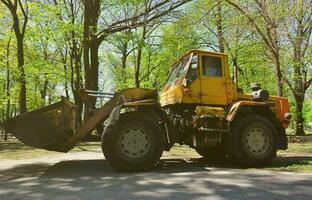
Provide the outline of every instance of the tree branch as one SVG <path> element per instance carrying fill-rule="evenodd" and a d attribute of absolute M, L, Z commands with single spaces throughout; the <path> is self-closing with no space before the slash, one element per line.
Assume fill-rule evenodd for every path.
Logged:
<path fill-rule="evenodd" d="M 293 94 L 294 98 L 296 94 L 296 92 L 294 88 L 290 81 L 286 78 L 284 77 L 283 79 L 284 81 L 288 86 Z"/>
<path fill-rule="evenodd" d="M 306 91 L 310 86 L 312 82 L 312 79 L 311 79 L 307 81 L 304 86 L 305 88 L 304 87 L 305 91 Z"/>
<path fill-rule="evenodd" d="M 276 50 L 272 45 L 269 40 L 261 30 L 259 26 L 256 24 L 255 20 L 251 17 L 249 13 L 247 12 L 241 7 L 237 4 L 230 0 L 224 0 L 227 2 L 235 8 L 245 16 L 247 17 L 249 21 L 255 28 L 258 33 L 269 48 L 273 54 Z"/>
<path fill-rule="evenodd" d="M 10 7 L 13 7 L 12 3 L 10 1 L 2 0 L 0 1 L 4 4 L 10 9 Z"/>
<path fill-rule="evenodd" d="M 26 27 L 28 20 L 28 7 L 27 0 L 25 2 L 26 8 L 26 12 L 22 4 L 21 0 L 18 0 L 18 2 L 24 17 L 24 21 L 22 29 L 21 35 L 24 36 L 26 28 Z"/>
<path fill-rule="evenodd" d="M 107 35 L 125 30 L 131 28 L 135 28 L 143 25 L 161 17 L 169 13 L 169 12 L 174 10 L 182 5 L 191 1 L 193 0 L 183 0 L 174 3 L 165 10 L 158 13 L 157 14 L 157 9 L 162 7 L 167 4 L 171 2 L 171 1 L 166 0 L 157 4 L 150 8 L 146 9 L 141 13 L 132 17 L 125 19 L 120 20 L 113 23 L 106 28 L 102 30 L 97 34 L 97 38 L 101 41 L 103 41 Z M 151 14 L 154 16 L 150 17 L 147 16 Z M 156 13 L 151 13 L 155 11 Z M 143 17 L 143 19 L 140 18 Z"/>

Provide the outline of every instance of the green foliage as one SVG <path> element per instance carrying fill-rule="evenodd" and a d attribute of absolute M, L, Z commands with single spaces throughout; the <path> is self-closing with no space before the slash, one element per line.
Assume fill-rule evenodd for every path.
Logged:
<path fill-rule="evenodd" d="M 100 47 L 99 55 L 100 59 L 99 80 L 99 86 L 101 90 L 118 90 L 135 86 L 135 73 L 137 69 L 139 52 L 141 51 L 139 78 L 141 87 L 152 88 L 160 91 L 167 79 L 173 63 L 182 55 L 191 49 L 201 49 L 213 51 L 220 51 L 220 46 L 218 40 L 218 13 L 221 17 L 223 43 L 225 51 L 229 56 L 229 61 L 232 73 L 234 66 L 234 62 L 237 61 L 239 86 L 246 92 L 250 92 L 249 85 L 253 82 L 258 82 L 273 95 L 276 94 L 276 82 L 274 66 L 267 46 L 248 19 L 226 2 L 222 0 L 220 13 L 217 6 L 220 1 L 200 0 L 185 5 L 163 17 L 137 26 L 132 26 L 134 21 L 128 22 L 129 29 L 109 35 Z M 73 97 L 74 86 L 78 81 L 81 86 L 85 80 L 77 80 L 77 69 L 73 69 L 76 60 L 69 56 L 73 51 L 73 43 L 77 43 L 78 52 L 82 53 L 83 45 L 83 11 L 82 4 L 77 0 L 74 5 L 75 16 L 71 16 L 69 2 L 65 1 L 38 1 L 31 1 L 28 5 L 30 17 L 24 41 L 25 49 L 25 66 L 28 98 L 27 105 L 30 110 L 58 101 L 60 95 L 64 95 L 66 87 L 71 98 Z M 308 45 L 304 58 L 298 61 L 294 61 L 293 44 L 288 35 L 295 37 L 296 24 L 293 20 L 299 17 L 301 7 L 307 1 L 267 1 L 267 10 L 273 21 L 277 22 L 278 40 L 282 72 L 285 78 L 290 79 L 292 84 L 303 77 L 294 74 L 295 65 L 306 70 L 307 81 L 312 78 L 311 69 L 312 52 L 309 37 L 307 41 Z M 15 36 L 11 30 L 12 22 L 10 14 L 3 4 L 0 5 L 0 110 L 4 111 L 8 105 L 9 98 L 12 116 L 18 108 L 19 82 L 19 71 L 17 67 L 15 38 L 11 37 L 10 53 L 9 58 L 6 57 L 7 51 L 6 46 L 10 36 Z M 101 1 L 101 8 L 105 11 L 101 13 L 98 26 L 99 30 L 107 27 L 115 22 L 140 13 L 147 3 L 154 5 L 155 1 L 131 0 L 132 1 L 116 0 L 112 1 Z M 237 1 L 255 20 L 261 31 L 266 31 L 265 23 L 254 0 Z M 303 114 L 306 123 L 312 122 L 312 112 L 311 87 L 306 91 Z M 285 86 L 284 93 L 290 100 L 291 110 L 295 113 L 295 102 L 290 88 Z M 9 96 L 6 88 L 6 78 L 8 68 L 10 75 Z M 41 98 L 47 80 L 48 81 L 45 98 Z M 80 76 L 84 77 L 83 64 L 79 70 Z M 143 38 L 144 27 L 147 32 Z M 82 63 L 82 56 L 78 61 Z"/>
<path fill-rule="evenodd" d="M 304 118 L 307 123 L 311 123 L 309 125 L 310 129 L 312 129 L 312 123 L 311 125 L 312 121 L 312 99 L 311 94 L 312 96 L 312 92 L 310 89 L 307 95 L 306 102 L 305 100 L 303 112 L 304 114 Z"/>

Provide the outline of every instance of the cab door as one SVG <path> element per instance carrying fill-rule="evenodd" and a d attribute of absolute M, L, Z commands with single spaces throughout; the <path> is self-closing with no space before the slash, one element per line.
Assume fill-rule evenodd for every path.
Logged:
<path fill-rule="evenodd" d="M 184 87 L 184 92 L 183 103 L 201 104 L 201 90 L 200 83 L 199 61 L 199 57 L 197 53 L 193 53 L 192 56 L 189 66 L 188 72 L 185 78 Z"/>
<path fill-rule="evenodd" d="M 208 54 L 202 54 L 200 57 L 200 62 L 201 84 L 201 88 L 202 104 L 217 105 L 227 105 L 227 90 L 226 85 L 225 72 L 224 61 L 222 55 Z"/>

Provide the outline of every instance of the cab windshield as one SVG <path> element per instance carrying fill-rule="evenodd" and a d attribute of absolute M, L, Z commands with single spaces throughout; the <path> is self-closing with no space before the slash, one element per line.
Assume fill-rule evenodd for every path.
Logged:
<path fill-rule="evenodd" d="M 189 55 L 185 57 L 178 62 L 174 64 L 173 68 L 171 72 L 167 82 L 166 85 L 168 86 L 173 84 L 178 80 L 180 80 L 186 76 L 188 69 L 189 63 L 191 56 L 192 55 Z"/>

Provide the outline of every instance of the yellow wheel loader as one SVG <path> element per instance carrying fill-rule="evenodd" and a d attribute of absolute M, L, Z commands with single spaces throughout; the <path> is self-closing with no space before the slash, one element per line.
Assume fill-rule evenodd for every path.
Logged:
<path fill-rule="evenodd" d="M 253 167 L 268 164 L 276 155 L 277 150 L 287 150 L 287 139 L 285 131 L 289 124 L 291 116 L 287 98 L 271 96 L 257 84 L 253 84 L 249 94 L 244 94 L 231 79 L 227 54 L 196 50 L 191 50 L 174 63 L 172 70 L 160 94 L 154 90 L 137 88 L 133 88 L 120 91 L 113 95 L 94 91 L 82 90 L 80 95 L 82 99 L 87 100 L 99 94 L 103 96 L 112 95 L 110 100 L 103 106 L 93 111 L 93 115 L 78 128 L 76 121 L 77 117 L 76 106 L 63 97 L 61 102 L 12 118 L 5 123 L 6 130 L 28 145 L 54 151 L 67 152 L 100 125 L 105 124 L 102 136 L 102 149 L 105 157 L 114 169 L 125 171 L 137 171 L 151 169 L 159 160 L 164 151 L 169 151 L 175 143 L 188 145 L 208 160 L 223 159 L 231 158 L 241 165 Z"/>

